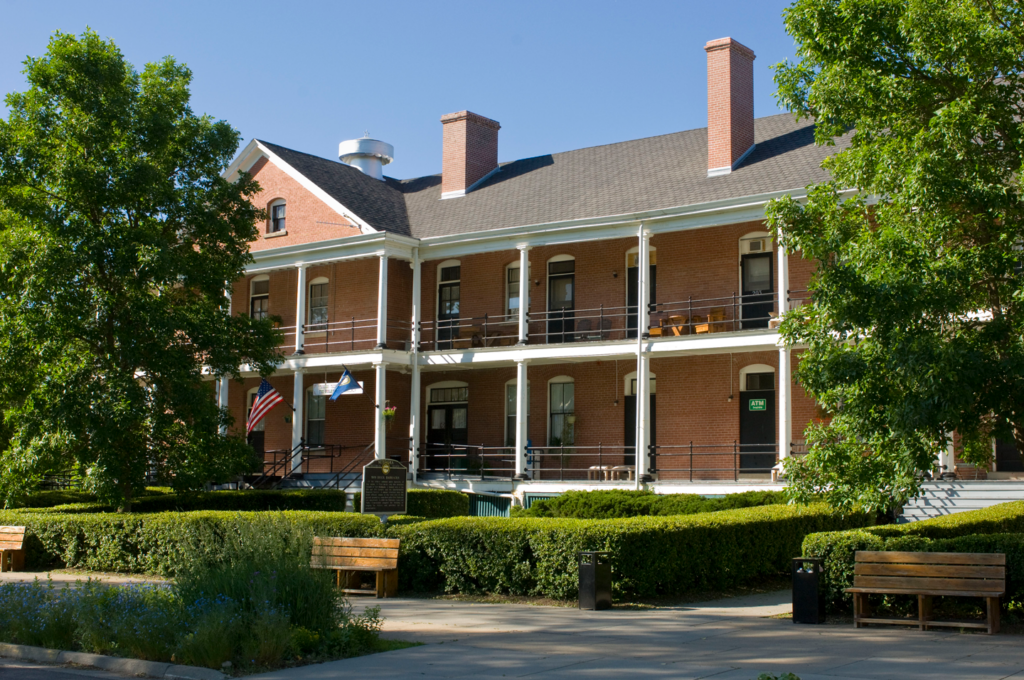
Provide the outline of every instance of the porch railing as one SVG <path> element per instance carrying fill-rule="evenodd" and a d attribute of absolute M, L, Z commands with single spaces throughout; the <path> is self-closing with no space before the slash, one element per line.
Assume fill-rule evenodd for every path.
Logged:
<path fill-rule="evenodd" d="M 739 481 L 741 475 L 770 475 L 778 460 L 778 444 L 741 444 L 736 441 L 724 444 L 695 444 L 691 441 L 686 444 L 672 445 L 651 445 L 650 472 L 658 475 L 659 481 L 701 481 L 724 480 Z"/>
<path fill-rule="evenodd" d="M 772 320 L 777 317 L 777 302 L 774 294 L 739 295 L 734 293 L 728 297 L 696 298 L 689 297 L 685 300 L 657 303 L 652 303 L 649 332 L 653 336 L 674 336 L 773 328 Z"/>
<path fill-rule="evenodd" d="M 359 319 L 352 317 L 346 320 L 339 320 L 303 325 L 303 350 L 308 353 L 325 353 L 374 349 L 377 343 L 377 318 Z M 412 324 L 409 320 L 387 319 L 387 345 L 394 349 L 407 349 L 410 341 Z M 296 325 L 277 327 L 282 334 L 281 348 L 287 353 L 294 351 L 295 343 Z"/>

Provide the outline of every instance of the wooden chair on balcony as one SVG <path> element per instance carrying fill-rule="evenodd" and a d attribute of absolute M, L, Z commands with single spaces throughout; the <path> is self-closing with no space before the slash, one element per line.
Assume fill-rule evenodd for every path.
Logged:
<path fill-rule="evenodd" d="M 691 320 L 691 325 L 695 334 L 706 334 L 710 332 L 710 325 L 704 316 L 694 314 Z"/>
<path fill-rule="evenodd" d="M 714 333 L 726 331 L 726 312 L 724 308 L 712 308 L 708 315 L 708 321 L 710 325 L 710 332 Z"/>
<path fill-rule="evenodd" d="M 663 335 L 683 336 L 689 334 L 688 321 L 688 317 L 680 315 L 674 315 L 668 317 L 664 325 Z"/>

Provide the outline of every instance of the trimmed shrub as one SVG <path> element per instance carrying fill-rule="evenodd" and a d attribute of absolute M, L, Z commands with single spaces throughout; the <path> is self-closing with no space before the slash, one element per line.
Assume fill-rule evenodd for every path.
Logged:
<path fill-rule="evenodd" d="M 924 551 L 929 552 L 1002 552 L 1007 554 L 1008 588 L 1006 600 L 1024 597 L 1024 523 L 1024 501 L 1014 501 L 979 510 L 954 514 L 918 522 L 880 526 L 858 530 L 810 534 L 803 542 L 803 556 L 822 557 L 824 585 L 829 608 L 834 611 L 849 611 L 853 597 L 845 593 L 845 589 L 852 586 L 856 550 Z"/>
<path fill-rule="evenodd" d="M 602 549 L 611 553 L 615 597 L 659 597 L 712 589 L 726 589 L 786 571 L 806 535 L 824 529 L 865 527 L 872 519 L 864 514 L 844 515 L 823 505 L 803 506 L 775 505 L 712 513 L 667 517 L 644 517 L 610 520 L 463 518 L 440 520 L 390 528 L 387 534 L 402 538 L 400 582 L 405 590 L 541 595 L 558 599 L 575 599 L 578 586 L 577 552 Z"/>
<path fill-rule="evenodd" d="M 554 498 L 535 501 L 530 508 L 517 514 L 523 517 L 551 517 L 585 519 L 607 519 L 646 516 L 660 516 L 683 515 L 787 503 L 784 491 L 753 491 L 729 494 L 721 498 L 708 498 L 695 494 L 656 494 L 650 491 L 620 490 L 594 490 L 590 491 L 568 491 Z"/>
<path fill-rule="evenodd" d="M 132 505 L 132 513 L 193 512 L 198 511 L 304 511 L 345 512 L 347 495 L 336 490 L 312 489 L 293 490 L 260 490 L 203 492 L 190 494 L 171 494 L 149 495 L 138 498 Z M 469 510 L 468 496 L 459 492 L 444 490 L 410 490 L 408 498 L 409 515 L 437 518 L 467 515 Z M 116 512 L 116 508 L 97 503 L 92 495 L 75 492 L 42 492 L 33 495 L 31 508 L 39 512 L 55 512 L 63 514 Z M 68 502 L 48 506 L 42 504 L 48 500 Z M 356 492 L 354 507 L 358 507 L 360 493 Z"/>

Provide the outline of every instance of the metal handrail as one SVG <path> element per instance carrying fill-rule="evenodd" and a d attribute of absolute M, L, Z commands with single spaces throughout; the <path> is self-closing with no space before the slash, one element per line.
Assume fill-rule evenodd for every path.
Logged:
<path fill-rule="evenodd" d="M 356 469 L 360 469 L 362 461 L 366 458 L 368 453 L 372 455 L 375 444 L 371 443 L 363 448 L 362 452 L 353 458 L 342 470 L 337 473 L 322 486 L 327 489 L 332 486 L 341 491 L 345 491 L 356 481 L 350 478 L 344 487 L 340 487 L 340 482 L 343 477 L 351 473 Z M 351 449 L 356 447 L 347 447 Z"/>
<path fill-rule="evenodd" d="M 694 444 L 691 440 L 688 444 L 674 445 L 655 444 L 650 446 L 651 473 L 670 472 L 688 472 L 689 481 L 693 481 L 695 473 L 731 473 L 735 482 L 740 474 L 753 474 L 770 473 L 778 461 L 778 443 L 760 444 L 741 444 L 735 440 L 731 443 L 715 444 Z M 773 465 L 766 467 L 741 467 L 741 455 L 773 455 Z M 727 456 L 730 464 L 711 467 L 695 467 L 695 462 L 704 465 L 701 461 L 712 457 L 720 461 Z M 664 462 L 666 458 L 670 465 L 675 461 L 685 461 L 685 466 L 666 467 Z"/>
<path fill-rule="evenodd" d="M 273 455 L 273 459 L 268 473 L 265 458 L 261 475 L 255 480 L 248 485 L 254 488 L 259 488 L 260 485 L 276 475 L 278 471 L 284 472 L 292 459 L 297 452 L 304 448 L 304 440 L 300 440 L 299 444 L 289 450 L 279 449 L 264 452 L 264 456 L 269 453 Z M 287 474 L 281 474 L 279 478 L 271 487 L 276 488 Z M 277 454 L 284 453 L 285 455 L 281 460 L 277 460 Z"/>
<path fill-rule="evenodd" d="M 434 444 L 426 443 L 420 445 L 418 459 L 419 473 L 442 472 L 450 479 L 454 476 L 459 477 L 477 476 L 484 481 L 490 472 L 492 477 L 509 478 L 515 473 L 514 446 L 494 446 L 451 444 Z M 464 468 L 455 468 L 452 461 L 465 460 L 468 465 Z M 503 464 L 501 468 L 488 468 L 486 464 L 489 460 Z M 469 463 L 480 461 L 479 473 L 470 469 Z M 434 463 L 438 460 L 443 460 L 446 464 L 439 470 Z M 509 463 L 509 468 L 503 465 Z"/>

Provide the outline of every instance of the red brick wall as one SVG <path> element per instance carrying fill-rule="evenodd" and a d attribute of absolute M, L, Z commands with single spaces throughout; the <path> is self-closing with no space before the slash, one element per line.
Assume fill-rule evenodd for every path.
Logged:
<path fill-rule="evenodd" d="M 708 169 L 730 167 L 754 142 L 753 79 L 753 63 L 755 56 L 752 50 L 729 38 L 709 42 L 706 46 L 708 65 Z"/>
<path fill-rule="evenodd" d="M 256 251 L 303 243 L 310 243 L 362 233 L 358 227 L 329 207 L 320 199 L 275 165 L 264 158 L 259 160 L 249 171 L 260 184 L 262 191 L 253 198 L 253 203 L 259 207 L 268 210 L 268 221 L 259 225 L 260 235 L 250 246 L 251 250 Z M 269 205 L 279 199 L 286 200 L 286 235 L 266 238 L 269 231 Z"/>
<path fill-rule="evenodd" d="M 465 190 L 497 167 L 498 133 L 500 126 L 498 122 L 467 111 L 444 115 L 441 119 L 443 126 L 443 148 L 442 193 Z"/>

